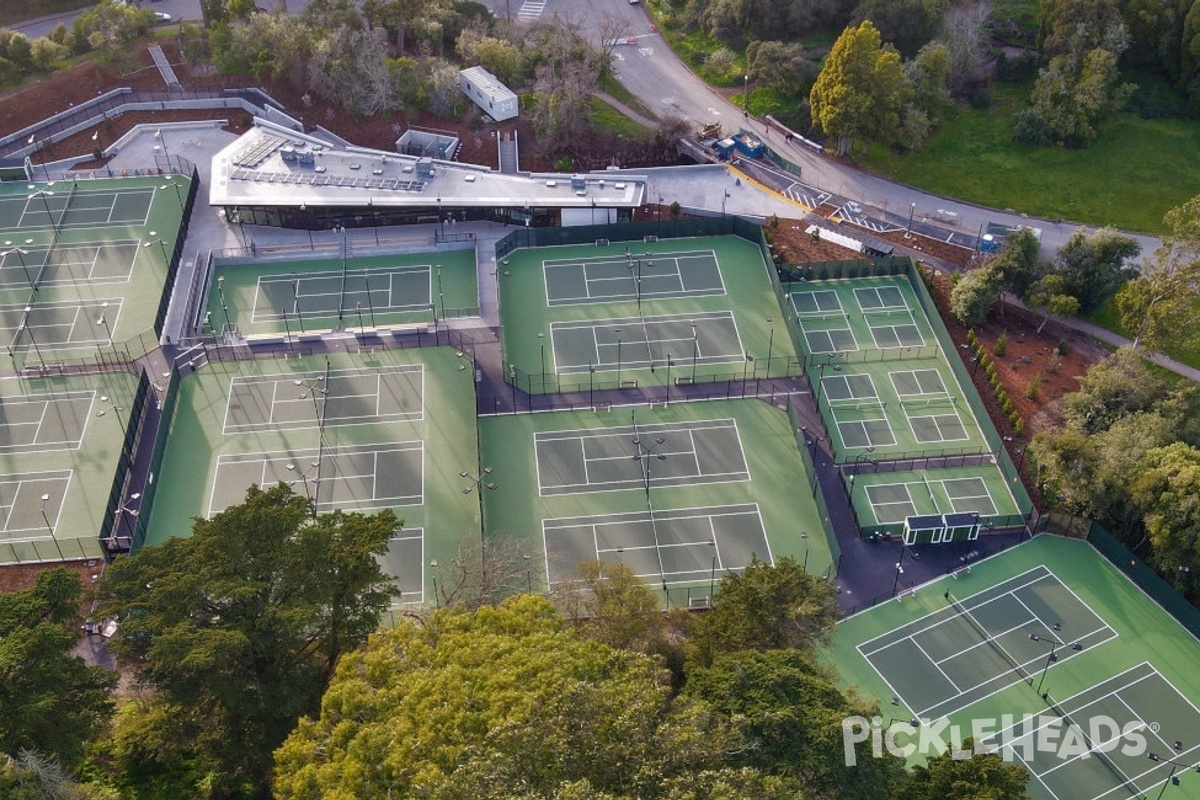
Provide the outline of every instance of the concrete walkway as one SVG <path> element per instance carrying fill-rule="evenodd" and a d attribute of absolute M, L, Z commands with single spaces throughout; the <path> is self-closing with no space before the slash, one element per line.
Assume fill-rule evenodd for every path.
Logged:
<path fill-rule="evenodd" d="M 611 95 L 606 93 L 597 91 L 593 93 L 593 96 L 603 101 L 630 119 L 642 126 L 650 130 L 656 130 L 659 123 L 645 116 L 631 107 L 621 102 Z"/>

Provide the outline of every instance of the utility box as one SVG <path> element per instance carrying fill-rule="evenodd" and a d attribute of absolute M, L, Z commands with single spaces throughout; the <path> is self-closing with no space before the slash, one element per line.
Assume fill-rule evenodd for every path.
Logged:
<path fill-rule="evenodd" d="M 517 95 L 490 73 L 478 65 L 461 71 L 459 75 L 459 84 L 461 91 L 495 121 L 501 121 L 517 117 L 519 112 Z"/>

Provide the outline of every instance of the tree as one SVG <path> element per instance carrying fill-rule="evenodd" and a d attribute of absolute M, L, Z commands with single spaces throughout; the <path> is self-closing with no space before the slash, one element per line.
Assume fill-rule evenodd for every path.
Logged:
<path fill-rule="evenodd" d="M 733 757 L 736 763 L 770 774 L 785 775 L 800 779 L 811 797 L 872 800 L 889 796 L 891 787 L 903 778 L 903 761 L 889 756 L 877 759 L 869 755 L 869 743 L 861 743 L 857 765 L 847 767 L 842 739 L 842 721 L 849 716 L 874 716 L 879 709 L 842 694 L 809 658 L 797 650 L 783 649 L 764 652 L 742 651 L 718 655 L 710 666 L 694 669 L 689 674 L 684 697 L 702 700 L 739 732 L 744 745 Z"/>
<path fill-rule="evenodd" d="M 831 584 L 817 575 L 807 574 L 794 558 L 784 556 L 774 565 L 762 562 L 755 557 L 741 573 L 729 573 L 723 577 L 715 593 L 711 609 L 694 621 L 688 644 L 690 662 L 705 667 L 720 653 L 751 649 L 760 650 L 790 648 L 810 653 L 827 638 L 838 615 L 835 597 Z"/>
<path fill-rule="evenodd" d="M 43 71 L 49 71 L 54 62 L 66 56 L 67 48 L 45 37 L 40 37 L 32 42 L 30 56 L 32 65 L 37 69 Z"/>
<path fill-rule="evenodd" d="M 1162 238 L 1159 247 L 1138 276 L 1122 287 L 1116 301 L 1125 328 L 1135 332 L 1134 347 L 1159 350 L 1168 345 L 1190 347 L 1200 340 L 1200 334 L 1193 322 L 1195 304 L 1200 292 L 1200 195 L 1167 212 L 1164 218 L 1171 233 Z"/>
<path fill-rule="evenodd" d="M 16 754 L 25 749 L 55 756 L 71 767 L 82 757 L 83 743 L 96 734 L 112 711 L 112 705 L 108 695 L 117 682 L 117 676 L 101 667 L 89 666 L 70 652 L 78 638 L 80 622 L 78 611 L 83 587 L 78 575 L 61 568 L 40 572 L 32 589 L 0 594 L 0 693 L 0 753 Z"/>
<path fill-rule="evenodd" d="M 964 97 L 968 88 L 978 79 L 983 68 L 990 58 L 989 48 L 990 24 L 993 5 L 985 0 L 954 5 L 946 11 L 942 19 L 942 27 L 939 39 L 948 48 L 950 67 L 948 79 L 952 94 L 960 98 Z"/>
<path fill-rule="evenodd" d="M 882 39 L 893 45 L 900 53 L 911 56 L 927 43 L 937 29 L 949 3 L 944 0 L 860 0 L 854 12 L 854 20 L 858 22 L 869 20 L 878 28 Z"/>
<path fill-rule="evenodd" d="M 585 637 L 614 648 L 647 653 L 658 651 L 662 645 L 665 631 L 661 603 L 651 588 L 624 564 L 607 564 L 595 560 L 581 562 L 577 567 L 578 579 L 559 585 L 555 590 L 553 599 L 566 620 Z"/>
<path fill-rule="evenodd" d="M 390 579 L 381 572 L 377 559 L 400 524 L 389 509 L 371 516 L 335 512 L 313 517 L 311 503 L 281 484 L 269 489 L 250 488 L 244 501 L 208 519 L 197 519 L 191 537 L 170 539 L 162 545 L 143 549 L 136 558 L 118 559 L 101 582 L 102 611 L 122 618 L 121 635 L 112 641 L 113 650 L 177 713 L 176 721 L 191 737 L 195 750 L 219 766 L 216 793 L 234 797 L 256 792 L 266 781 L 272 749 L 280 744 L 302 714 L 313 712 L 341 654 L 363 643 L 396 592 Z"/>
<path fill-rule="evenodd" d="M 812 119 L 825 133 L 837 137 L 837 155 L 846 155 L 856 138 L 871 138 L 888 135 L 898 127 L 903 100 L 904 75 L 899 53 L 891 46 L 882 44 L 879 30 L 867 19 L 857 27 L 847 27 L 835 43 L 810 93 Z"/>
<path fill-rule="evenodd" d="M 1078 299 L 1066 293 L 1064 277 L 1056 273 L 1044 276 L 1032 285 L 1026 298 L 1031 308 L 1043 310 L 1043 318 L 1037 330 L 1040 335 L 1051 314 L 1061 316 L 1072 316 L 1078 312 L 1079 306 Z"/>
<path fill-rule="evenodd" d="M 1120 83 L 1118 60 L 1124 49 L 1123 45 L 1114 51 L 1098 47 L 1080 55 L 1056 55 L 1039 75 L 1032 94 L 1029 112 L 1042 120 L 1049 140 L 1059 141 L 1070 147 L 1085 147 L 1097 138 L 1097 125 L 1107 116 L 1121 107 L 1135 89 L 1131 83 Z"/>
<path fill-rule="evenodd" d="M 356 115 L 371 116 L 391 107 L 395 102 L 390 72 L 387 65 L 385 47 L 370 31 L 342 26 L 321 37 L 312 51 L 309 64 L 309 84 L 314 94 L 327 102 L 337 103 Z"/>
<path fill-rule="evenodd" d="M 989 264 L 966 273 L 955 284 L 951 292 L 951 313 L 961 322 L 968 325 L 978 324 L 986 319 L 989 308 L 998 297 L 1003 287 L 1003 273 Z"/>
<path fill-rule="evenodd" d="M 1110 228 L 1101 228 L 1090 235 L 1081 227 L 1068 240 L 1058 252 L 1055 265 L 1056 271 L 1063 277 L 1065 294 L 1078 298 L 1081 312 L 1090 312 L 1102 307 L 1124 283 L 1136 275 L 1136 266 L 1131 262 L 1141 251 L 1137 241 Z"/>
<path fill-rule="evenodd" d="M 753 41 L 747 47 L 746 56 L 750 77 L 774 86 L 781 92 L 792 94 L 807 94 L 811 89 L 821 68 L 806 56 L 803 46 L 799 42 Z"/>
<path fill-rule="evenodd" d="M 1064 55 L 1080 57 L 1085 52 L 1098 48 L 1114 49 L 1113 42 L 1125 37 L 1124 23 L 1115 0 L 1043 0 L 1040 17 L 1042 52 L 1049 58 Z"/>
<path fill-rule="evenodd" d="M 276 754 L 276 799 L 323 797 L 549 798 L 661 798 L 666 779 L 723 766 L 723 748 L 732 744 L 701 707 L 671 698 L 666 674 L 656 658 L 585 640 L 566 627 L 547 599 L 524 594 L 476 611 L 441 609 L 422 624 L 410 619 L 373 637 L 365 650 L 345 655 L 322 702 L 319 718 L 304 719 Z"/>
<path fill-rule="evenodd" d="M 1012 231 L 1007 235 L 990 264 L 991 268 L 1000 274 L 1003 290 L 1018 296 L 1024 296 L 1032 285 L 1046 270 L 1047 266 L 1040 258 L 1040 241 L 1029 227 L 1022 227 Z"/>
<path fill-rule="evenodd" d="M 1200 493 L 1200 450 L 1182 442 L 1175 442 L 1166 446 L 1150 450 L 1141 462 L 1133 488 L 1134 499 L 1144 511 L 1146 529 L 1152 548 L 1149 560 L 1158 572 L 1181 592 L 1190 592 L 1200 588 L 1200 507 L 1196 504 Z"/>
<path fill-rule="evenodd" d="M 893 797 L 897 800 L 1030 800 L 1026 788 L 1030 775 L 1022 764 L 1008 762 L 998 753 L 976 753 L 969 758 L 956 760 L 950 751 L 929 760 L 926 764 L 916 766 L 909 780 Z M 974 749 L 974 739 L 967 738 L 963 744 L 965 749 Z"/>

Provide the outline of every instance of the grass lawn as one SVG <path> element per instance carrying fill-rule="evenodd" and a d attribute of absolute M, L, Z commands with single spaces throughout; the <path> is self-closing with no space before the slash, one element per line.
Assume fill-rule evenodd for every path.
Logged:
<path fill-rule="evenodd" d="M 1135 333 L 1127 330 L 1121 325 L 1120 316 L 1115 306 L 1115 302 L 1110 300 L 1106 305 L 1091 314 L 1082 317 L 1088 321 L 1132 339 Z M 1200 348 L 1168 347 L 1164 351 L 1168 357 L 1192 367 L 1200 369 Z M 1200 315 L 1200 299 L 1193 303 L 1194 316 Z"/>
<path fill-rule="evenodd" d="M 1175 119 L 1144 120 L 1133 114 L 1121 114 L 1102 128 L 1098 140 L 1087 149 L 1031 148 L 1012 141 L 1012 116 L 1024 106 L 1030 87 L 998 84 L 990 110 L 963 109 L 926 150 L 910 155 L 898 155 L 883 147 L 873 145 L 862 159 L 865 167 L 929 191 L 998 208 L 1010 208 L 1033 215 L 1154 233 L 1164 232 L 1162 215 L 1200 192 L 1200 125 Z"/>
<path fill-rule="evenodd" d="M 649 109 L 637 98 L 615 77 L 607 71 L 602 74 L 600 81 L 600 89 L 622 103 L 636 111 L 649 119 L 656 119 L 657 115 Z"/>
<path fill-rule="evenodd" d="M 597 133 L 607 135 L 624 134 L 631 137 L 640 137 L 648 134 L 648 130 L 638 123 L 627 117 L 599 98 L 592 97 L 590 101 L 592 127 Z"/>

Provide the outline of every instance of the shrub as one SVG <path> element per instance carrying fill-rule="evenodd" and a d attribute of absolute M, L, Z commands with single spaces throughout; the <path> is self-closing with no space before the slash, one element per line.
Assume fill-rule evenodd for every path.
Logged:
<path fill-rule="evenodd" d="M 1050 129 L 1044 117 L 1034 109 L 1026 109 L 1015 115 L 1013 125 L 1013 139 L 1017 142 L 1031 146 L 1038 147 L 1046 145 L 1051 139 Z"/>
<path fill-rule="evenodd" d="M 1041 376 L 1035 376 L 1030 382 L 1025 392 L 1026 397 L 1031 400 L 1037 400 L 1040 392 Z"/>
<path fill-rule="evenodd" d="M 1060 356 L 1065 355 L 1068 351 L 1068 345 L 1066 341 L 1060 339 L 1055 347 L 1054 352 L 1055 354 Z"/>
<path fill-rule="evenodd" d="M 1007 351 L 1008 335 L 1006 331 L 1003 331 L 995 342 L 992 349 L 994 354 L 998 357 L 1004 357 Z"/>
<path fill-rule="evenodd" d="M 969 328 L 966 335 L 967 343 L 973 347 L 977 345 L 978 340 L 974 331 L 973 328 Z"/>

